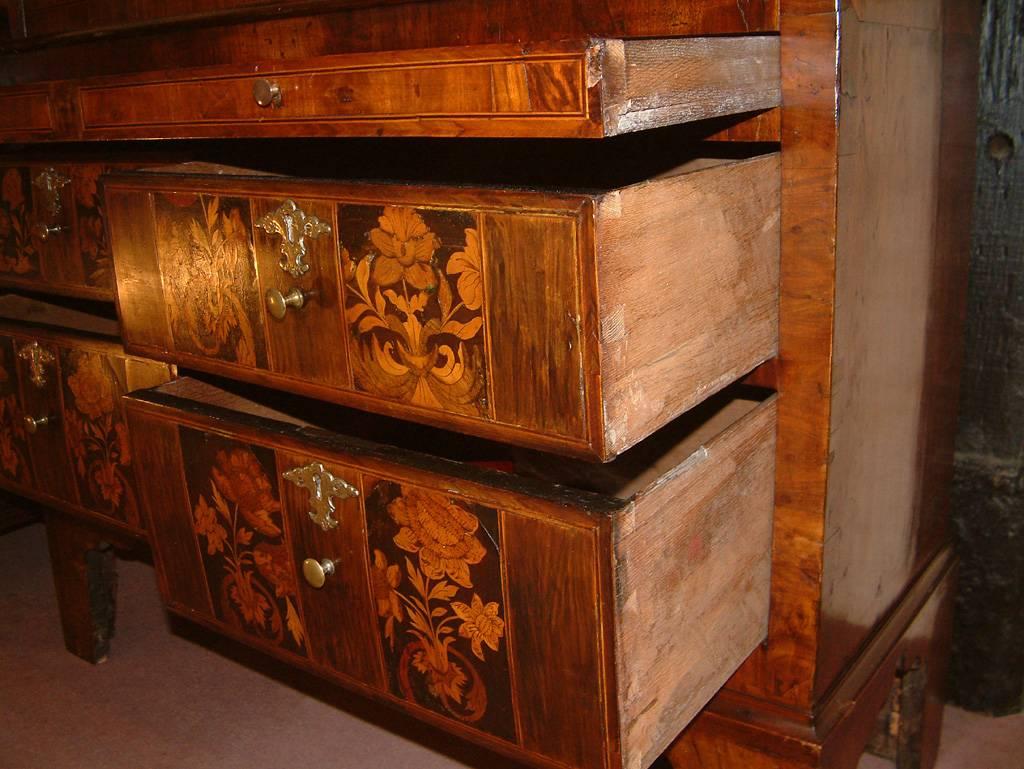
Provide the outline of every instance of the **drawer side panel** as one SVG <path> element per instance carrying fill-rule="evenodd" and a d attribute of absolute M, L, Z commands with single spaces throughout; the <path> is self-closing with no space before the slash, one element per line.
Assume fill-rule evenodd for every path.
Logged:
<path fill-rule="evenodd" d="M 616 573 L 616 665 L 618 674 L 624 767 L 650 766 L 763 639 L 767 633 L 774 478 L 776 403 L 772 398 L 699 449 L 684 465 L 636 499 L 634 515 L 618 520 L 613 532 Z"/>
<path fill-rule="evenodd" d="M 685 174 L 632 187 L 605 196 L 598 207 L 598 264 L 606 443 L 612 453 L 622 452 L 664 424 L 773 356 L 777 352 L 780 231 L 780 168 L 777 154 Z"/>

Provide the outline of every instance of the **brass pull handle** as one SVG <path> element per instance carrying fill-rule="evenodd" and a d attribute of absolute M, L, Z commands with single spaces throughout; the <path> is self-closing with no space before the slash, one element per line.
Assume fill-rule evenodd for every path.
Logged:
<path fill-rule="evenodd" d="M 49 225 L 39 222 L 33 225 L 32 232 L 40 241 L 47 241 L 52 236 L 65 232 L 69 228 L 58 225 Z"/>
<path fill-rule="evenodd" d="M 27 415 L 24 418 L 25 428 L 29 434 L 36 434 L 40 428 L 45 426 L 51 423 L 51 418 L 45 415 L 37 418 Z"/>
<path fill-rule="evenodd" d="M 282 94 L 279 86 L 267 79 L 258 79 L 253 83 L 252 92 L 253 97 L 259 107 L 263 108 L 272 107 L 280 107 L 282 103 Z"/>
<path fill-rule="evenodd" d="M 359 490 L 341 478 L 336 477 L 319 462 L 313 462 L 306 466 L 294 468 L 283 473 L 283 478 L 309 492 L 309 517 L 326 532 L 338 527 L 338 520 L 332 517 L 336 510 L 334 498 L 343 499 L 359 496 Z"/>
<path fill-rule="evenodd" d="M 255 222 L 255 226 L 263 230 L 269 235 L 281 237 L 279 265 L 281 269 L 297 278 L 307 273 L 311 266 L 305 262 L 307 251 L 306 238 L 314 239 L 332 232 L 331 226 L 314 215 L 308 214 L 291 199 L 287 199 L 276 209 L 268 213 Z"/>
<path fill-rule="evenodd" d="M 42 207 L 46 209 L 52 218 L 61 214 L 63 206 L 61 196 L 61 190 L 71 182 L 70 178 L 56 171 L 53 167 L 49 167 L 40 173 L 33 181 L 33 185 L 40 190 Z"/>
<path fill-rule="evenodd" d="M 335 573 L 336 569 L 336 564 L 340 561 L 327 559 L 317 560 L 312 558 L 308 558 L 303 561 L 302 569 L 304 578 L 310 586 L 317 589 L 322 588 L 325 583 L 327 578 Z"/>
<path fill-rule="evenodd" d="M 18 353 L 18 357 L 28 363 L 30 381 L 38 388 L 44 388 L 48 381 L 46 367 L 55 363 L 55 355 L 51 352 L 34 341 L 22 346 Z"/>
<path fill-rule="evenodd" d="M 290 307 L 301 309 L 310 295 L 295 287 L 286 294 L 275 288 L 268 289 L 265 294 L 266 307 L 273 318 L 279 321 L 284 320 Z"/>

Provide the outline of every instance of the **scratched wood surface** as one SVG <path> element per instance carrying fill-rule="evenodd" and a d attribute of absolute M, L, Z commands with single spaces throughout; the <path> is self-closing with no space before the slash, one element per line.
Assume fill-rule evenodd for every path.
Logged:
<path fill-rule="evenodd" d="M 577 477 L 587 485 L 577 490 L 550 485 L 559 468 L 522 464 L 518 476 L 381 448 L 271 416 L 271 412 L 197 381 L 182 379 L 126 398 L 130 424 L 157 438 L 143 451 L 142 492 L 152 524 L 165 598 L 173 609 L 325 676 L 390 702 L 440 726 L 536 765 L 600 769 L 648 767 L 764 635 L 767 618 L 769 537 L 775 404 L 725 395 L 621 463 Z M 334 534 L 324 532 L 302 511 L 312 504 L 311 485 L 295 491 L 279 472 L 308 460 L 321 463 L 359 492 L 335 509 L 345 519 Z M 300 558 L 344 557 L 337 584 L 320 590 L 296 586 Z M 341 648 L 323 649 L 351 621 L 353 628 Z M 649 661 L 670 646 L 674 651 L 652 670 Z M 206 587 L 193 585 L 197 568 Z M 253 551 L 240 561 L 234 550 Z M 658 691 L 650 704 L 652 678 Z"/>

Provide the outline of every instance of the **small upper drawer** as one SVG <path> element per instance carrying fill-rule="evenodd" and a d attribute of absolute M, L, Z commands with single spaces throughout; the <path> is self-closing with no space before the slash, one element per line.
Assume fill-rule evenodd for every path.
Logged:
<path fill-rule="evenodd" d="M 105 183 L 123 335 L 128 349 L 157 358 L 364 409 L 563 453 L 610 458 L 776 353 L 779 232 L 779 166 L 776 154 L 743 161 L 695 161 L 653 181 L 589 193 L 335 183 L 179 169 L 108 176 Z"/>
<path fill-rule="evenodd" d="M 452 440 L 419 432 L 405 443 L 459 454 L 463 461 L 450 461 L 325 431 L 191 379 L 181 380 L 125 398 L 131 430 L 147 439 L 137 447 L 141 484 L 163 596 L 173 610 L 303 667 L 400 707 L 436 726 L 543 768 L 642 769 L 650 765 L 766 635 L 774 479 L 775 399 L 738 391 L 716 397 L 608 466 L 562 461 L 476 441 L 454 449 Z M 479 461 L 498 462 L 510 472 L 480 469 Z"/>
<path fill-rule="evenodd" d="M 72 512 L 97 518 L 137 535 L 143 530 L 136 487 L 136 468 L 120 396 L 126 392 L 167 382 L 172 372 L 167 365 L 126 355 L 116 340 L 116 322 L 10 294 L 0 297 L 0 486 Z"/>
<path fill-rule="evenodd" d="M 780 103 L 779 52 L 777 36 L 754 36 L 645 40 L 605 40 L 525 46 L 497 45 L 327 56 L 310 60 L 157 72 L 83 80 L 78 93 L 83 139 L 270 136 L 384 136 L 602 137 L 724 115 L 773 108 Z"/>

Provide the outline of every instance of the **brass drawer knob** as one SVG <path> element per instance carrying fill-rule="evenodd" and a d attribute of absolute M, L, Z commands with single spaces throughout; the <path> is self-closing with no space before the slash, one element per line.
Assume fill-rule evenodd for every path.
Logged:
<path fill-rule="evenodd" d="M 317 560 L 312 558 L 308 558 L 303 561 L 302 569 L 304 578 L 310 586 L 317 589 L 322 588 L 325 583 L 327 578 L 335 573 L 338 561 L 334 561 L 327 559 Z"/>
<path fill-rule="evenodd" d="M 29 434 L 36 434 L 40 428 L 45 426 L 51 423 L 51 418 L 45 415 L 37 418 L 27 415 L 24 418 L 24 422 L 25 428 Z"/>
<path fill-rule="evenodd" d="M 285 294 L 275 288 L 268 289 L 265 294 L 266 307 L 273 318 L 280 321 L 286 317 L 290 306 L 300 310 L 304 305 L 308 295 L 297 287 Z"/>
<path fill-rule="evenodd" d="M 272 107 L 280 107 L 282 103 L 282 94 L 279 86 L 271 81 L 263 78 L 257 80 L 253 83 L 252 94 L 254 99 L 258 106 L 263 108 Z"/>
<path fill-rule="evenodd" d="M 55 225 L 50 225 L 40 222 L 33 225 L 32 232 L 40 241 L 46 241 L 52 236 L 65 232 L 68 228 L 63 226 Z"/>

